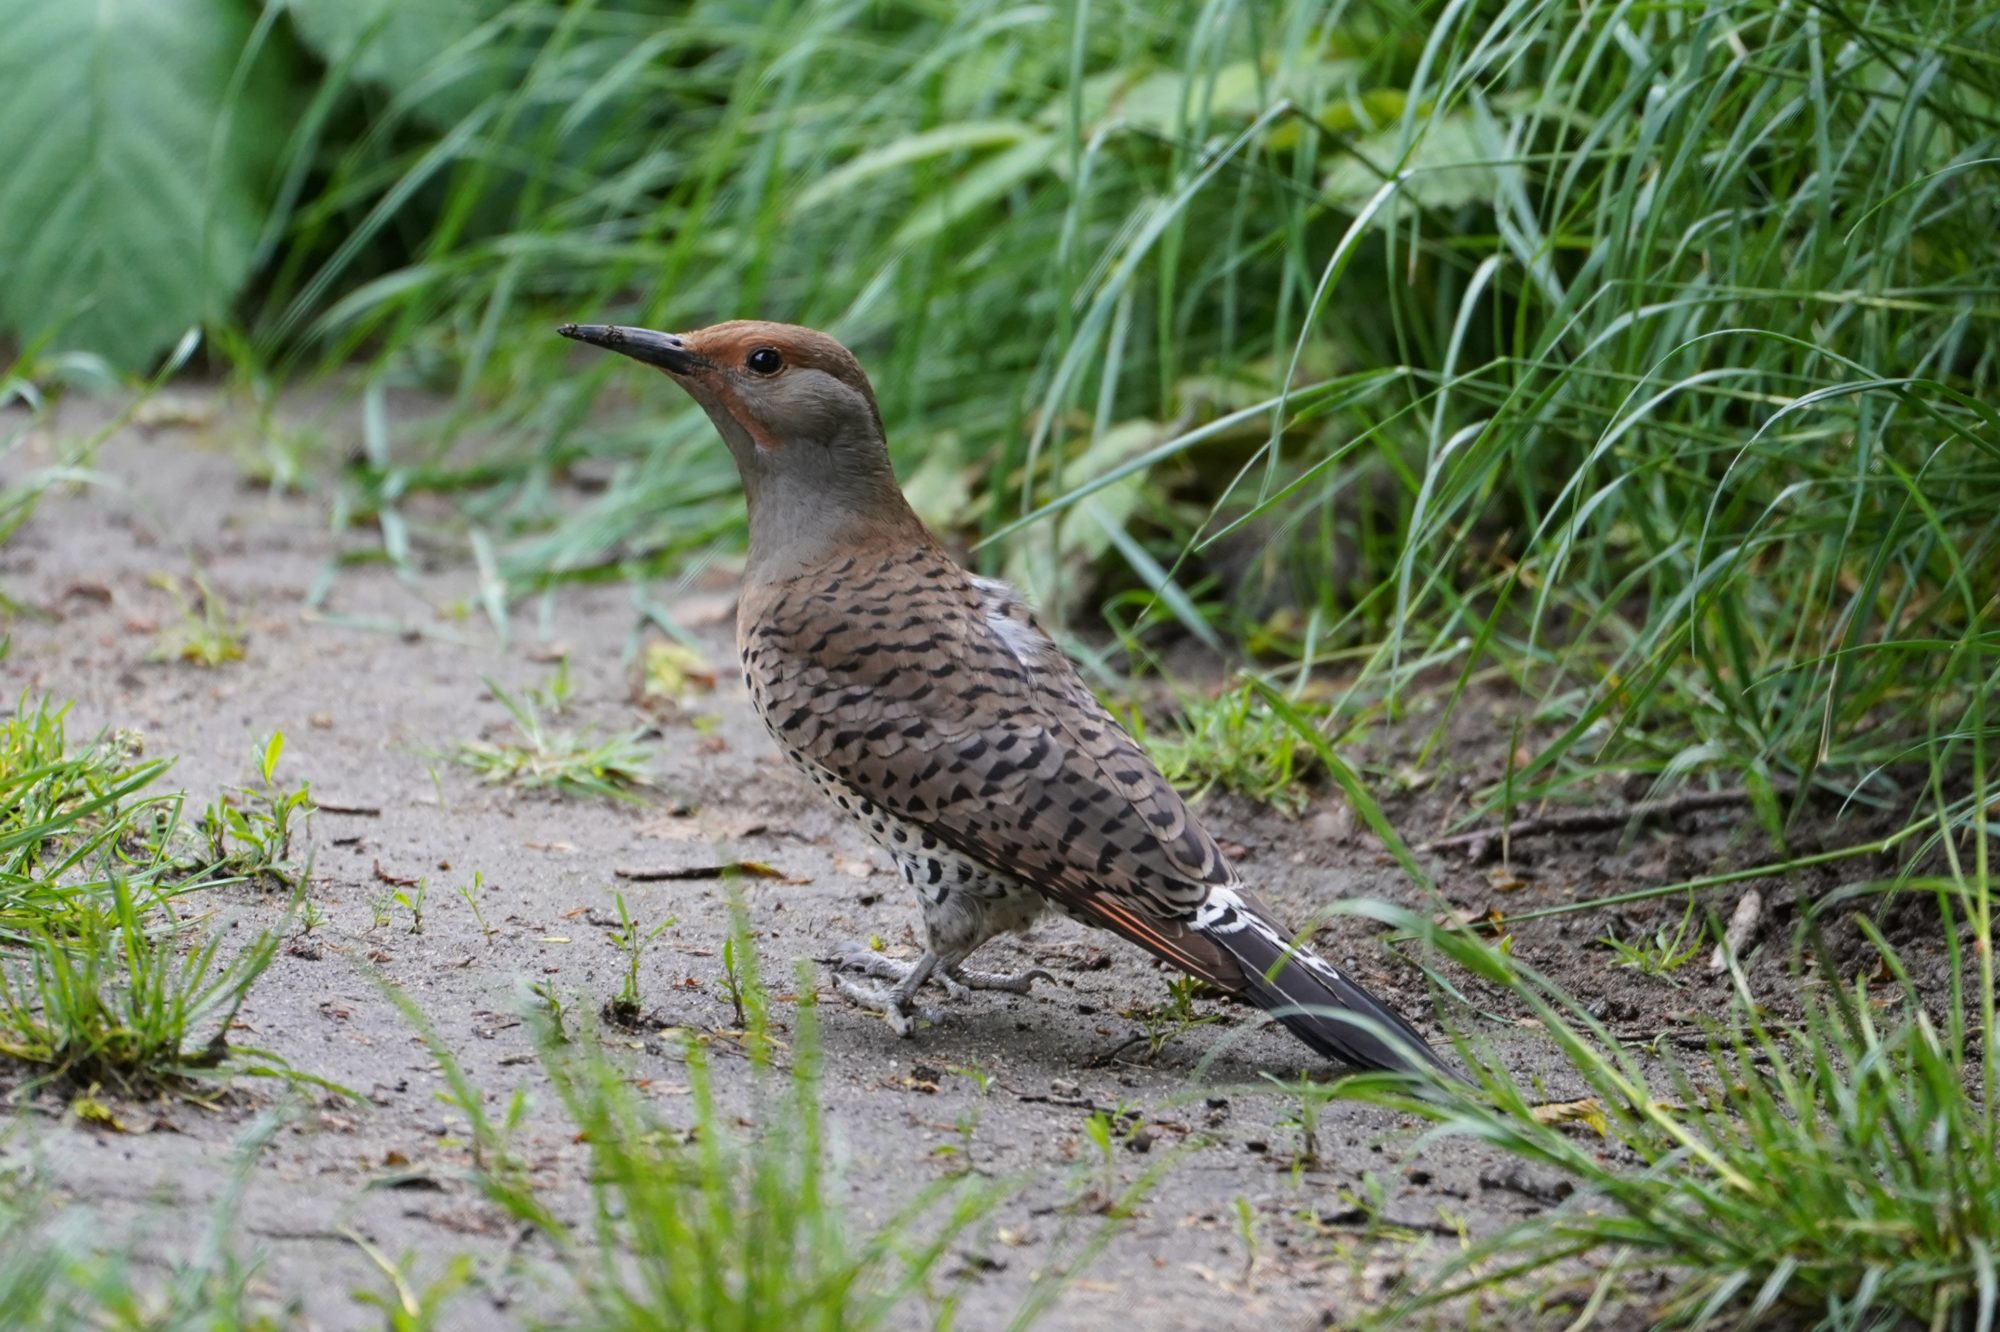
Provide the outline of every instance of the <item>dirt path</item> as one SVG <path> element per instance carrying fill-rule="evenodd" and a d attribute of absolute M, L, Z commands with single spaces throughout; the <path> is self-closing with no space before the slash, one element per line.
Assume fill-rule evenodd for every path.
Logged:
<path fill-rule="evenodd" d="M 201 798 L 245 777 L 252 746 L 275 729 L 288 737 L 283 770 L 330 806 L 313 820 L 313 898 L 324 920 L 285 951 L 252 997 L 236 1037 L 366 1095 L 360 1104 L 251 1083 L 212 1107 L 170 1100 L 127 1115 L 142 1132 L 116 1133 L 37 1109 L 6 1151 L 37 1154 L 104 1235 L 144 1234 L 149 1253 L 174 1252 L 222 1188 L 238 1140 L 273 1109 L 287 1116 L 254 1165 L 243 1214 L 246 1248 L 264 1253 L 259 1285 L 324 1329 L 381 1325 L 351 1293 L 382 1288 L 381 1274 L 342 1231 L 352 1228 L 392 1256 L 414 1251 L 419 1282 L 465 1252 L 489 1284 L 455 1306 L 454 1326 L 485 1326 L 541 1299 L 540 1253 L 462 1182 L 464 1121 L 439 1101 L 440 1072 L 365 972 L 374 966 L 414 997 L 494 1098 L 524 1084 L 533 1096 L 525 1153 L 559 1209 L 581 1207 L 584 1153 L 554 1110 L 518 1011 L 531 982 L 587 1015 L 615 992 L 622 960 L 604 928 L 619 888 L 641 920 L 678 919 L 645 959 L 641 992 L 659 1020 L 699 1031 L 732 1025 L 719 977 L 729 898 L 716 881 L 620 882 L 613 871 L 759 860 L 783 873 L 744 887 L 767 974 L 781 992 L 792 961 L 871 934 L 908 953 L 915 914 L 898 880 L 773 752 L 734 675 L 723 577 L 673 604 L 718 669 L 719 687 L 651 741 L 660 792 L 637 806 L 483 788 L 443 754 L 505 723 L 481 676 L 515 689 L 547 682 L 557 654 L 568 651 L 576 691 L 567 724 L 631 727 L 625 655 L 637 636 L 632 594 L 622 586 L 571 588 L 519 611 L 505 647 L 476 607 L 475 571 L 454 566 L 403 581 L 378 564 L 342 569 L 319 619 L 300 610 L 339 549 L 319 500 L 268 498 L 197 430 L 132 431 L 113 440 L 97 460 L 110 485 L 50 498 L 0 557 L 5 590 L 50 618 L 17 620 L 4 681 L 76 700 L 73 735 L 115 725 L 141 728 L 151 753 L 181 756 L 169 780 Z M 1327 1107 L 1317 1164 L 1294 1165 L 1299 1136 L 1281 1100 L 1205 1089 L 1295 1073 L 1309 1059 L 1295 1042 L 1235 1011 L 1148 1054 L 1131 1011 L 1162 1002 L 1167 976 L 1134 948 L 1054 921 L 1026 940 L 995 943 L 988 966 L 1048 966 L 1060 984 L 1029 999 L 980 994 L 912 1042 L 832 997 L 824 1003 L 825 1101 L 852 1213 L 876 1219 L 955 1167 L 965 1121 L 978 1168 L 1026 1182 L 964 1258 L 981 1268 L 960 1325 L 1004 1327 L 1033 1277 L 1095 1222 L 1067 1218 L 1094 1151 L 1080 1133 L 1090 1106 L 1135 1108 L 1153 1125 L 1151 1150 L 1118 1152 L 1121 1184 L 1185 1146 L 1131 1223 L 1064 1298 L 1047 1327 L 1314 1327 L 1372 1298 L 1407 1265 L 1538 1205 L 1504 1181 L 1519 1168 L 1459 1142 L 1418 1146 L 1416 1123 L 1356 1105 Z M 1266 897 L 1294 919 L 1338 896 L 1372 895 L 1419 903 L 1327 802 L 1298 823 L 1219 801 L 1207 813 Z M 149 576 L 189 572 L 191 555 L 251 622 L 246 659 L 215 670 L 148 661 L 154 627 L 175 613 Z M 1326 936 L 1333 955 L 1416 1016 L 1430 1012 L 1421 981 L 1350 921 Z M 631 1068 L 674 1118 L 686 1080 L 672 1039 L 629 1040 Z M 250 928 L 279 926 L 284 901 L 241 887 L 211 905 Z M 429 881 L 421 934 L 404 908 L 374 905 L 417 878 Z M 725 1095 L 741 1093 L 745 1069 L 723 1053 L 715 1059 Z M 1239 1198 L 1256 1216 L 1255 1266 L 1236 1232 Z M 478 878 L 490 939 L 456 891 Z M 1520 1072 L 1550 1056 L 1516 1040 Z M 1219 1038 L 1228 1044 L 1197 1082 L 1197 1066 Z M 1380 1199 L 1373 1228 L 1352 1196 Z"/>

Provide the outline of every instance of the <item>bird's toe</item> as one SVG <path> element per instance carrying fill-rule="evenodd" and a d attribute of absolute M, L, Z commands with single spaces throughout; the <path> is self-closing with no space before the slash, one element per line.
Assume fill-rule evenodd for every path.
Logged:
<path fill-rule="evenodd" d="M 1000 991 L 1023 995 L 1030 994 L 1033 982 L 1038 979 L 1054 984 L 1056 978 L 1044 969 L 1032 968 L 1016 974 L 1006 974 L 960 970 L 947 978 L 967 990 L 978 989 Z"/>

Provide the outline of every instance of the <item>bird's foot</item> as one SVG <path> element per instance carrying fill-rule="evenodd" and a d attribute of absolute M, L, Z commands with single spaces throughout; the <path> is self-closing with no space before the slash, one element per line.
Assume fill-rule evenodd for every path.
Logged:
<path fill-rule="evenodd" d="M 929 952 L 910 964 L 901 962 L 857 944 L 847 946 L 825 961 L 835 966 L 893 982 L 890 986 L 865 986 L 836 971 L 831 978 L 836 991 L 861 1008 L 882 1013 L 893 1030 L 905 1039 L 914 1034 L 918 1020 L 937 1025 L 942 1019 L 936 1010 L 915 1006 L 914 994 L 936 969 L 939 958 Z M 948 992 L 964 993 L 962 988 L 947 980 Z"/>
<path fill-rule="evenodd" d="M 962 991 L 984 990 L 1001 991 L 1023 995 L 1029 994 L 1033 982 L 1038 979 L 1054 984 L 1055 976 L 1040 968 L 1031 968 L 1016 974 L 1007 974 L 978 971 L 954 967 L 945 971 L 944 976 L 948 985 L 956 985 Z"/>
<path fill-rule="evenodd" d="M 943 1016 L 935 1009 L 916 1006 L 900 987 L 875 986 L 862 984 L 836 972 L 831 978 L 835 990 L 856 1006 L 872 1012 L 880 1012 L 890 1027 L 900 1037 L 908 1038 L 914 1035 L 919 1021 L 937 1025 Z"/>
<path fill-rule="evenodd" d="M 898 984 L 905 982 L 922 961 L 906 962 L 897 960 L 856 941 L 841 946 L 830 955 L 820 960 L 827 965 Z"/>

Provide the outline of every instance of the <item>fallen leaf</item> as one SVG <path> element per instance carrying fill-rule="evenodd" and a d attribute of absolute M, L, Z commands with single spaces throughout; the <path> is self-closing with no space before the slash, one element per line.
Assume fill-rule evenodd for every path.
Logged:
<path fill-rule="evenodd" d="M 1599 1102 L 1594 1097 L 1575 1101 L 1543 1103 L 1530 1108 L 1531 1117 L 1539 1124 L 1551 1126 L 1572 1123 L 1583 1123 L 1601 1137 L 1608 1137 L 1608 1120 Z"/>
<path fill-rule="evenodd" d="M 1755 888 L 1751 888 L 1739 899 L 1724 933 L 1723 940 L 1713 949 L 1708 962 L 1710 972 L 1720 972 L 1726 969 L 1730 960 L 1740 956 L 1756 935 L 1762 918 L 1763 902 L 1761 893 Z"/>
<path fill-rule="evenodd" d="M 70 1110 L 83 1122 L 121 1133 L 128 1132 L 126 1126 L 109 1106 L 89 1094 L 79 1094 L 70 1102 Z"/>
<path fill-rule="evenodd" d="M 158 394 L 143 400 L 131 410 L 133 423 L 146 430 L 177 428 L 201 428 L 213 423 L 216 408 L 213 402 L 180 395 Z"/>
<path fill-rule="evenodd" d="M 681 643 L 667 640 L 653 640 L 645 646 L 633 690 L 633 702 L 643 708 L 655 711 L 675 711 L 690 693 L 713 691 L 716 681 L 715 671 L 697 651 Z"/>
<path fill-rule="evenodd" d="M 1451 930 L 1461 930 L 1498 937 L 1504 933 L 1505 914 L 1496 907 L 1489 907 L 1484 913 L 1477 915 L 1462 910 L 1437 913 L 1432 922 L 1440 928 Z"/>

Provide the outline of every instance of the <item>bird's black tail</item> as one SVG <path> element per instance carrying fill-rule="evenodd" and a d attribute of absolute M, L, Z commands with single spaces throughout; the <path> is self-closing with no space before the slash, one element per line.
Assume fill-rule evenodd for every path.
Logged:
<path fill-rule="evenodd" d="M 1311 952 L 1293 946 L 1248 894 L 1216 892 L 1194 929 L 1229 953 L 1240 965 L 1246 984 L 1245 997 L 1277 1019 L 1315 1052 L 1360 1068 L 1404 1072 L 1437 1070 L 1464 1081 L 1463 1075 L 1446 1063 L 1399 1013 Z"/>

